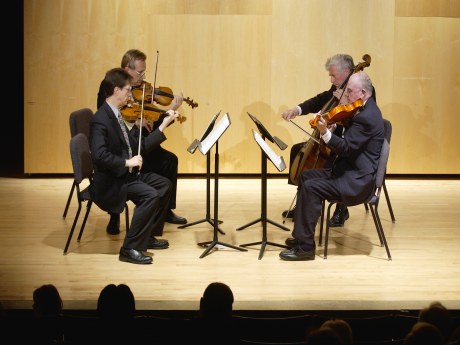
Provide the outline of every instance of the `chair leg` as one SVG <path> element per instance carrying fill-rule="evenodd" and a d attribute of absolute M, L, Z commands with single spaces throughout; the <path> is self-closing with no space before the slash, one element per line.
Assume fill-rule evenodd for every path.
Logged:
<path fill-rule="evenodd" d="M 125 210 L 126 226 L 126 233 L 128 233 L 129 229 L 129 209 L 127 204 L 125 204 Z"/>
<path fill-rule="evenodd" d="M 327 259 L 328 244 L 330 227 L 329 225 L 330 221 L 330 211 L 331 207 L 336 203 L 330 202 L 328 208 L 327 208 L 326 227 L 325 239 L 324 252 L 324 259 Z"/>
<path fill-rule="evenodd" d="M 395 218 L 392 207 L 387 190 L 385 182 L 385 179 L 383 182 L 383 188 L 385 196 L 387 203 L 391 218 L 393 223 L 395 223 Z"/>
<path fill-rule="evenodd" d="M 80 200 L 79 202 L 77 212 L 74 219 L 69 235 L 65 246 L 63 254 L 66 255 L 71 240 L 73 236 L 74 231 L 79 217 L 81 209 L 82 206 Z"/>
<path fill-rule="evenodd" d="M 297 192 L 296 192 L 292 201 L 288 210 L 288 212 L 292 210 L 293 207 L 297 197 Z M 288 217 L 284 217 L 283 221 L 283 225 L 284 224 L 287 218 Z"/>
<path fill-rule="evenodd" d="M 367 204 L 365 202 L 364 205 L 366 213 L 370 212 L 369 211 L 369 208 Z"/>
<path fill-rule="evenodd" d="M 80 242 L 86 223 L 87 220 L 91 209 L 92 203 L 92 201 L 90 200 L 88 200 L 87 207 L 85 214 L 85 216 L 83 220 L 77 240 L 77 242 Z"/>
<path fill-rule="evenodd" d="M 388 258 L 388 260 L 392 260 L 391 256 L 382 225 L 380 219 L 378 212 L 378 207 L 373 208 L 373 205 L 369 205 L 374 221 L 381 245 L 385 247 Z"/>
<path fill-rule="evenodd" d="M 322 207 L 320 221 L 320 225 L 319 242 L 319 246 L 322 246 L 323 231 L 324 225 L 324 218 L 325 204 L 325 200 L 323 200 L 322 203 Z"/>
<path fill-rule="evenodd" d="M 70 205 L 70 203 L 74 193 L 76 183 L 73 180 L 72 186 L 70 191 L 62 217 L 65 219 Z"/>

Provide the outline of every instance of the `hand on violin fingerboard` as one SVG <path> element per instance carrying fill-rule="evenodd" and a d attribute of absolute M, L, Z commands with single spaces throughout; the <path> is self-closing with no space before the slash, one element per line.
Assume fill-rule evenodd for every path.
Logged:
<path fill-rule="evenodd" d="M 321 113 L 320 111 L 317 115 L 317 121 L 316 126 L 320 132 L 321 135 L 324 135 L 328 129 L 327 125 L 327 121 L 320 115 Z"/>
<path fill-rule="evenodd" d="M 179 117 L 181 115 L 176 111 L 172 110 L 168 110 L 165 114 L 168 116 L 165 116 L 159 128 L 159 129 L 162 133 L 166 127 L 167 127 Z"/>
<path fill-rule="evenodd" d="M 182 105 L 184 98 L 182 92 L 180 94 L 176 94 L 175 93 L 174 98 L 172 102 L 172 106 L 171 108 L 172 110 L 176 110 Z"/>

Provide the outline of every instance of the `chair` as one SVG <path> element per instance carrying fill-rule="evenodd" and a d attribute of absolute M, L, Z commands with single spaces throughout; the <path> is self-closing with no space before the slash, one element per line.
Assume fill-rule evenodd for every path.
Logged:
<path fill-rule="evenodd" d="M 390 144 L 385 137 L 384 140 L 381 151 L 376 175 L 375 190 L 371 197 L 363 204 L 367 205 L 370 209 L 380 241 L 380 245 L 385 247 L 389 261 L 391 260 L 391 256 L 384 233 L 383 227 L 381 223 L 378 211 L 379 200 L 385 177 L 387 163 L 389 155 Z M 324 249 L 324 259 L 327 259 L 327 254 L 329 234 L 330 226 L 329 227 L 330 219 L 330 208 L 341 200 L 326 200 L 330 203 L 327 208 L 326 225 Z M 325 202 L 324 200 L 321 215 L 321 219 L 319 241 L 319 245 L 322 245 L 323 227 L 324 222 Z"/>
<path fill-rule="evenodd" d="M 76 134 L 81 133 L 85 134 L 89 139 L 90 135 L 90 123 L 93 115 L 94 115 L 92 110 L 88 108 L 83 108 L 78 110 L 71 112 L 69 119 L 70 129 L 71 133 L 71 137 L 74 137 Z M 69 206 L 75 190 L 75 181 L 74 181 L 71 188 L 66 204 L 63 214 L 63 218 L 65 219 L 69 208 Z"/>
<path fill-rule="evenodd" d="M 390 215 L 393 223 L 395 223 L 395 218 L 392 207 L 389 197 L 385 182 L 385 178 L 384 177 L 383 185 L 383 189 L 385 196 Z M 392 130 L 392 126 L 390 121 L 386 119 L 383 119 L 384 123 L 385 138 L 387 139 L 388 143 L 392 142 L 391 141 Z M 367 212 L 368 212 L 368 208 L 367 204 L 364 204 L 366 211 Z"/>
<path fill-rule="evenodd" d="M 92 182 L 93 172 L 93 166 L 88 139 L 84 133 L 78 133 L 70 139 L 70 148 L 72 163 L 74 174 L 74 181 L 78 203 L 78 209 L 69 234 L 64 250 L 64 256 L 66 254 L 76 226 L 81 210 L 83 202 L 87 201 L 87 207 L 77 240 L 79 243 L 93 202 L 89 190 Z M 129 231 L 129 212 L 127 204 L 125 204 L 126 227 L 126 231 Z M 80 184 L 88 178 L 89 185 L 81 191 Z"/>

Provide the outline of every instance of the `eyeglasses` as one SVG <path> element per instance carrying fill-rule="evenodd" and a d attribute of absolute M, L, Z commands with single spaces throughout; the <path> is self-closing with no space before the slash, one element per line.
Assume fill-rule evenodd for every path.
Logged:
<path fill-rule="evenodd" d="M 133 91 L 132 90 L 132 86 L 128 86 L 130 87 L 124 87 L 121 89 L 126 90 L 129 92 Z"/>
<path fill-rule="evenodd" d="M 349 94 L 350 94 L 356 91 L 356 92 L 365 91 L 362 89 L 356 89 L 346 88 L 346 93 Z"/>
<path fill-rule="evenodd" d="M 142 72 L 136 71 L 138 70 L 133 69 L 139 76 L 144 77 L 146 74 L 146 70 L 145 70 Z"/>

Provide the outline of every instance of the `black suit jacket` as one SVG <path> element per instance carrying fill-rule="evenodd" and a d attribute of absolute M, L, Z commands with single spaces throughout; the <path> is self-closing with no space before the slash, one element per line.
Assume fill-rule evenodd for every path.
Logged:
<path fill-rule="evenodd" d="M 384 137 L 384 125 L 382 115 L 374 100 L 375 99 L 369 98 L 363 107 L 353 118 L 345 129 L 345 133 L 343 138 L 333 134 L 327 145 L 337 154 L 337 158 L 333 166 L 333 171 L 334 177 L 338 179 L 340 189 L 343 201 L 349 205 L 354 205 L 364 202 L 374 190 L 375 178 Z"/>
<path fill-rule="evenodd" d="M 97 110 L 91 121 L 91 152 L 94 165 L 94 175 L 93 182 L 90 189 L 93 200 L 100 208 L 108 212 L 115 213 L 121 213 L 127 199 L 127 182 L 132 179 L 134 174 L 130 174 L 128 169 L 125 165 L 125 161 L 129 158 L 128 147 L 126 143 L 117 118 L 108 104 L 104 102 L 101 107 Z M 145 155 L 160 145 L 166 138 L 163 133 L 157 129 L 147 136 L 142 137 L 141 146 L 141 154 Z M 138 154 L 138 140 L 128 130 L 128 134 L 133 156 Z"/>

